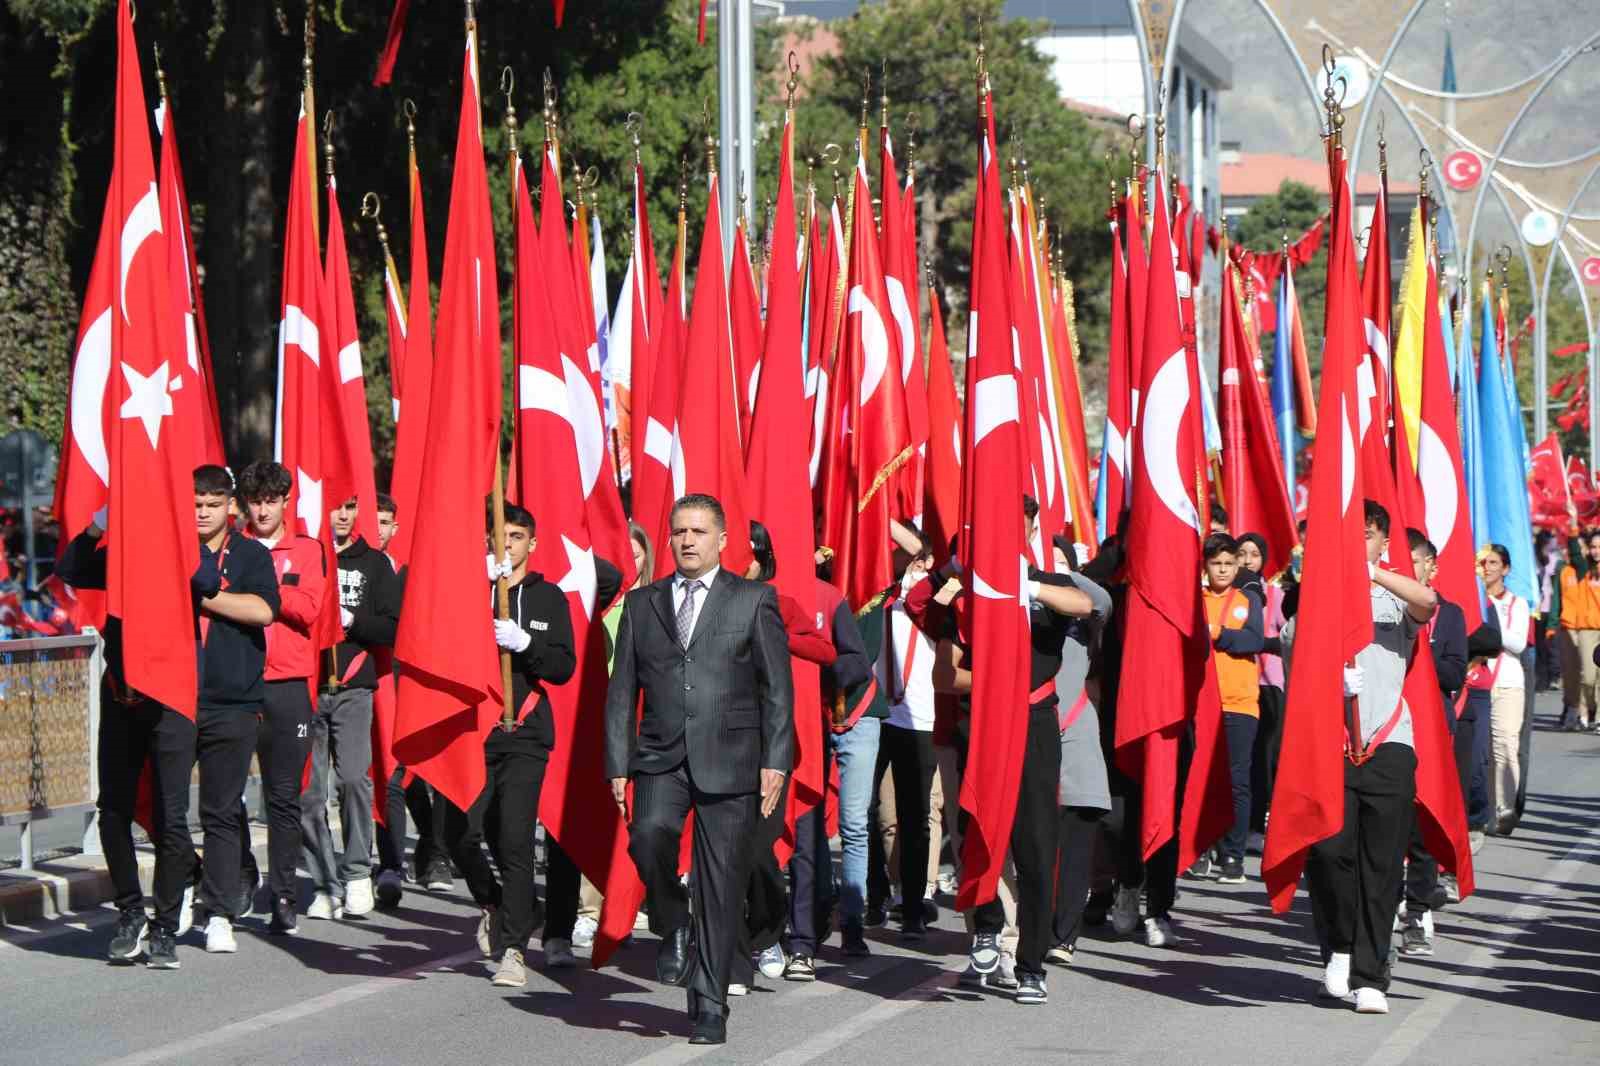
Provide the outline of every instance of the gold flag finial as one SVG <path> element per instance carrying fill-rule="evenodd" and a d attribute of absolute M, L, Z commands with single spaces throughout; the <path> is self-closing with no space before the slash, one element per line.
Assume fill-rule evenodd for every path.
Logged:
<path fill-rule="evenodd" d="M 635 111 L 629 111 L 625 118 L 624 126 L 630 137 L 633 149 L 636 166 L 642 165 L 640 132 L 642 128 L 642 113 Z"/>
<path fill-rule="evenodd" d="M 513 69 L 508 65 L 501 70 L 500 88 L 506 99 L 506 113 L 504 121 L 507 133 L 508 153 L 513 159 L 519 155 L 519 125 L 514 100 L 514 92 L 515 78 Z"/>
<path fill-rule="evenodd" d="M 859 128 L 863 130 L 867 129 L 868 113 L 870 102 L 870 83 L 871 79 L 870 68 L 864 68 L 862 76 L 862 89 Z"/>
<path fill-rule="evenodd" d="M 1419 199 L 1424 201 L 1430 199 L 1429 176 L 1432 165 L 1432 157 L 1428 149 L 1424 148 L 1419 151 L 1420 168 L 1419 173 Z"/>
<path fill-rule="evenodd" d="M 331 183 L 334 178 L 334 148 L 332 142 L 332 136 L 335 122 L 334 113 L 330 108 L 325 114 L 323 125 L 324 140 L 323 149 L 325 165 L 325 174 Z"/>
<path fill-rule="evenodd" d="M 542 117 L 545 128 L 545 139 L 547 144 L 554 144 L 557 140 L 558 113 L 557 109 L 558 93 L 550 67 L 545 67 L 543 74 L 543 90 Z"/>
<path fill-rule="evenodd" d="M 832 167 L 833 193 L 835 201 L 839 198 L 842 178 L 838 168 L 842 158 L 843 148 L 838 143 L 828 142 L 823 148 L 822 159 Z"/>
<path fill-rule="evenodd" d="M 361 217 L 370 219 L 374 224 L 380 244 L 384 251 L 386 259 L 390 257 L 390 252 L 387 231 L 381 220 L 381 200 L 376 192 L 369 191 L 363 195 L 361 207 Z"/>
<path fill-rule="evenodd" d="M 402 112 L 405 119 L 409 150 L 414 156 L 416 148 L 416 133 L 415 120 L 417 113 L 417 108 L 413 100 L 407 98 L 402 101 Z"/>
<path fill-rule="evenodd" d="M 168 93 L 162 61 L 162 49 L 158 42 L 153 47 L 154 67 L 160 99 L 165 103 L 168 99 Z"/>
<path fill-rule="evenodd" d="M 794 102 L 798 87 L 800 69 L 797 54 L 794 50 L 790 50 L 787 57 L 786 63 L 788 74 L 786 85 L 786 110 L 792 112 L 794 108 Z"/>

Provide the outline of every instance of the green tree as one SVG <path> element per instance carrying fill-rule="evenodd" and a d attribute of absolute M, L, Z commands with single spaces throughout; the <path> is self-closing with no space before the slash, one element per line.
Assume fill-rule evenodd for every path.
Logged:
<path fill-rule="evenodd" d="M 1274 194 L 1259 199 L 1239 218 L 1231 238 L 1254 252 L 1276 252 L 1282 249 L 1285 236 L 1292 243 L 1328 210 L 1327 196 L 1302 183 L 1285 180 Z M 1295 270 L 1294 283 L 1301 314 L 1303 332 L 1314 381 L 1319 379 L 1325 311 L 1327 247 L 1325 242 L 1308 264 Z M 1271 333 L 1262 335 L 1260 348 L 1269 361 L 1274 339 Z"/>

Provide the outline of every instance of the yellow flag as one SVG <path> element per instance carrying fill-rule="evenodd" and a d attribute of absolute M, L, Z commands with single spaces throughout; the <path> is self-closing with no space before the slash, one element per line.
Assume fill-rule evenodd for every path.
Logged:
<path fill-rule="evenodd" d="M 1426 229 L 1419 204 L 1411 214 L 1406 264 L 1400 292 L 1400 308 L 1398 334 L 1393 360 L 1395 406 L 1405 430 L 1405 437 L 1414 463 L 1417 457 L 1420 411 L 1427 281 L 1427 248 Z"/>

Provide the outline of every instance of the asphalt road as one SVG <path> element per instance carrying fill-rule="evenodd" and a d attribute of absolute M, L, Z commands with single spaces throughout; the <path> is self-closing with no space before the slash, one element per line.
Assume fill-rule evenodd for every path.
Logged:
<path fill-rule="evenodd" d="M 872 959 L 848 960 L 825 948 L 815 985 L 766 982 L 734 1005 L 726 1048 L 687 1046 L 682 993 L 660 987 L 651 976 L 656 941 L 645 933 L 606 970 L 544 973 L 535 947 L 527 989 L 495 990 L 472 945 L 475 912 L 460 885 L 452 895 L 408 891 L 398 910 L 336 923 L 302 921 L 302 936 L 270 939 L 259 919 L 241 923 L 237 956 L 207 956 L 197 935 L 181 946 L 179 973 L 109 966 L 102 955 L 113 914 L 104 909 L 28 930 L 8 929 L 0 940 L 0 1063 L 331 1063 L 440 1064 L 548 1061 L 577 1064 L 850 1062 L 870 1064 L 1028 1062 L 1234 1064 L 1595 1063 L 1600 1052 L 1600 737 L 1550 732 L 1554 706 L 1543 696 L 1527 816 L 1513 838 L 1491 839 L 1479 855 L 1479 891 L 1438 916 L 1437 953 L 1432 959 L 1400 961 L 1387 1017 L 1367 1017 L 1314 998 L 1319 974 L 1304 895 L 1287 917 L 1270 913 L 1261 886 L 1182 882 L 1176 946 L 1157 950 L 1092 929 L 1070 970 L 1051 970 L 1049 1005 L 1022 1008 L 1005 997 L 956 988 L 967 942 L 948 911 L 916 951 L 900 945 L 891 931 L 875 930 Z"/>

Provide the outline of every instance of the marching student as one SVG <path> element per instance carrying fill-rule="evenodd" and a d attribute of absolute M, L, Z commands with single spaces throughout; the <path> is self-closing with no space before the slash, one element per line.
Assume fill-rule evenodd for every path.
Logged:
<path fill-rule="evenodd" d="M 1065 577 L 1092 602 L 1092 613 L 1069 622 L 1056 681 L 1060 734 L 1061 768 L 1057 800 L 1060 822 L 1051 946 L 1045 953 L 1045 961 L 1065 966 L 1072 962 L 1087 901 L 1101 819 L 1112 807 L 1106 764 L 1100 746 L 1100 726 L 1089 675 L 1092 649 L 1112 612 L 1111 594 L 1080 572 L 1077 546 L 1058 535 L 1055 540 L 1056 573 Z"/>
<path fill-rule="evenodd" d="M 1478 567 L 1489 605 L 1494 612 L 1501 636 L 1502 652 L 1494 668 L 1494 679 L 1491 694 L 1492 786 L 1495 833 L 1508 834 L 1516 819 L 1516 801 L 1520 775 L 1519 748 L 1526 703 L 1525 676 L 1520 657 L 1528 645 L 1532 629 L 1530 607 L 1525 599 L 1507 589 L 1503 580 L 1510 569 L 1509 551 L 1504 545 L 1490 544 L 1478 552 Z"/>
<path fill-rule="evenodd" d="M 1424 956 L 1433 954 L 1433 912 L 1445 901 L 1436 897 L 1440 887 L 1439 864 L 1425 848 L 1419 823 L 1414 824 L 1408 853 L 1405 892 L 1406 910 L 1400 950 L 1402 954 Z M 1468 645 L 1464 613 L 1458 606 L 1437 593 L 1438 607 L 1428 626 L 1429 640 L 1447 723 L 1452 733 L 1457 730 L 1456 697 L 1466 678 L 1468 666 Z M 1437 572 L 1437 549 L 1418 529 L 1407 529 L 1407 537 L 1416 578 L 1422 584 L 1431 588 Z"/>
<path fill-rule="evenodd" d="M 1594 654 L 1600 647 L 1600 530 L 1589 530 L 1569 543 L 1569 562 L 1560 568 L 1557 592 L 1560 626 L 1558 638 L 1564 706 L 1562 728 L 1574 731 L 1600 730 L 1600 666 L 1595 663 Z"/>
<path fill-rule="evenodd" d="M 1263 648 L 1257 658 L 1260 674 L 1258 697 L 1259 721 L 1252 761 L 1251 794 L 1251 831 L 1264 834 L 1281 745 L 1285 702 L 1285 675 L 1279 635 L 1286 620 L 1284 612 L 1286 589 L 1281 577 L 1267 578 L 1268 552 L 1265 539 L 1259 533 L 1247 532 L 1237 539 L 1238 576 L 1235 583 L 1247 591 L 1256 591 L 1261 599 L 1264 637 Z"/>
<path fill-rule="evenodd" d="M 237 906 L 241 846 L 237 804 L 245 785 L 263 699 L 264 631 L 278 611 L 278 589 L 267 550 L 231 531 L 234 481 L 223 467 L 206 464 L 194 470 L 195 523 L 201 558 L 191 581 L 199 666 L 197 714 L 193 721 L 127 687 L 122 675 L 120 621 L 108 619 L 106 690 L 111 699 L 102 718 L 99 746 L 101 832 L 121 914 L 108 951 L 113 961 L 134 961 L 147 950 L 150 969 L 179 969 L 175 940 L 189 926 L 188 891 L 196 861 L 187 822 L 191 774 L 198 758 L 200 769 L 200 814 L 204 838 L 201 897 L 209 914 L 205 948 L 218 954 L 237 951 L 231 923 Z M 138 785 L 148 757 L 153 773 L 156 852 L 154 924 L 146 923 L 131 832 Z M 69 545 L 56 570 L 63 580 L 80 588 L 105 589 L 108 551 L 99 545 L 103 529 L 93 523 Z"/>
<path fill-rule="evenodd" d="M 1322 994 L 1336 999 L 1354 995 L 1355 1010 L 1363 1014 L 1387 1014 L 1388 958 L 1403 874 L 1403 861 L 1413 823 L 1416 780 L 1411 714 L 1401 695 L 1413 642 L 1433 616 L 1437 601 L 1434 591 L 1412 578 L 1378 567 L 1388 548 L 1391 516 L 1380 504 L 1366 499 L 1364 540 L 1371 581 L 1373 639 L 1344 670 L 1344 691 L 1353 735 L 1347 742 L 1344 789 L 1344 816 L 1341 831 L 1311 847 L 1307 863 L 1314 922 L 1325 959 Z M 1285 628 L 1281 640 L 1290 656 L 1301 618 L 1297 614 Z"/>
<path fill-rule="evenodd" d="M 1202 550 L 1205 574 L 1202 602 L 1209 628 L 1213 662 L 1221 702 L 1232 786 L 1234 822 L 1220 843 L 1221 863 L 1218 880 L 1223 883 L 1236 884 L 1245 882 L 1244 859 L 1250 826 L 1253 752 L 1259 723 L 1260 670 L 1255 657 L 1265 644 L 1260 600 L 1234 586 L 1238 568 L 1236 543 L 1227 533 L 1213 533 L 1206 538 Z"/>
<path fill-rule="evenodd" d="M 387 547 L 399 528 L 397 505 L 393 497 L 385 493 L 377 493 L 375 499 L 375 510 L 378 539 L 378 550 L 387 554 Z M 394 565 L 394 560 L 391 556 L 391 565 Z"/>
<path fill-rule="evenodd" d="M 311 693 L 317 668 L 315 629 L 326 589 L 327 563 L 322 545 L 314 539 L 289 532 L 285 523 L 285 507 L 292 484 L 291 474 L 282 464 L 263 460 L 249 464 L 239 475 L 238 494 L 246 509 L 246 534 L 268 550 L 279 588 L 280 608 L 275 622 L 267 629 L 263 708 L 255 745 L 268 812 L 268 881 L 272 898 L 270 928 L 273 933 L 292 936 L 297 930 L 296 866 L 302 845 L 301 781 L 310 747 Z"/>
<path fill-rule="evenodd" d="M 577 663 L 570 612 L 565 592 L 526 565 L 537 541 L 534 516 L 512 503 L 505 504 L 505 555 L 499 563 L 490 562 L 490 579 L 505 575 L 510 589 L 510 619 L 494 619 L 496 645 L 512 656 L 515 730 L 493 728 L 484 741 L 486 776 L 484 789 L 465 812 L 445 799 L 445 843 L 482 913 L 476 936 L 483 957 L 499 961 L 491 982 L 500 987 L 519 987 L 526 984 L 524 952 L 534 930 L 542 924 L 534 873 L 534 834 L 543 780 L 556 738 L 546 685 L 560 685 L 572 677 Z M 498 880 L 482 850 L 488 840 L 499 870 Z M 491 584 L 490 610 L 494 610 L 494 592 Z"/>
<path fill-rule="evenodd" d="M 354 531 L 359 506 L 353 496 L 329 514 L 335 542 L 340 618 L 346 638 L 327 653 L 319 669 L 317 709 L 311 723 L 312 769 L 310 782 L 302 795 L 303 858 L 316 890 L 307 918 L 329 919 L 369 914 L 375 902 L 371 873 L 374 826 L 371 782 L 373 698 L 377 683 L 376 649 L 393 645 L 399 615 L 400 587 L 389 558 Z M 341 811 L 343 854 L 337 858 L 327 816 L 331 769 Z"/>

